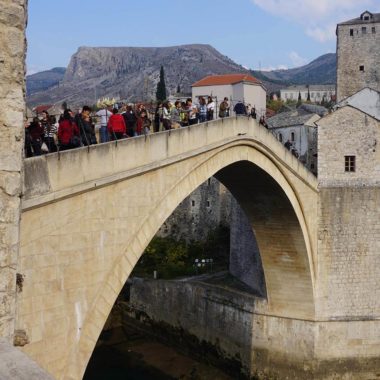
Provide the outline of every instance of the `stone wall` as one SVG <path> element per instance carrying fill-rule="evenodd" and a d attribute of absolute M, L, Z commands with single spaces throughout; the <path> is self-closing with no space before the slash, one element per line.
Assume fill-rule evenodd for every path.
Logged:
<path fill-rule="evenodd" d="M 378 319 L 380 315 L 380 258 L 379 253 L 380 231 L 380 150 L 378 144 L 380 137 L 380 122 L 353 107 L 346 106 L 334 112 L 318 122 L 319 128 L 318 152 L 319 166 L 320 209 L 319 213 L 318 274 L 318 291 L 317 314 L 321 318 L 340 319 L 354 318 L 360 320 Z M 345 171 L 345 155 L 355 156 L 356 167 L 354 172 Z"/>
<path fill-rule="evenodd" d="M 337 30 L 337 100 L 338 102 L 366 87 L 369 87 L 380 91 L 380 48 L 380 23 L 373 23 L 359 20 L 357 24 L 353 25 L 338 25 Z M 366 33 L 361 32 L 363 27 L 366 27 Z M 359 71 L 362 64 L 364 67 L 364 71 Z M 372 33 L 372 27 L 375 27 L 375 33 Z M 353 36 L 349 35 L 352 28 Z"/>
<path fill-rule="evenodd" d="M 14 329 L 14 323 L 16 288 L 16 273 L 19 239 L 20 204 L 24 113 L 25 108 L 24 97 L 24 89 L 25 51 L 26 47 L 25 38 L 26 12 L 27 0 L 0 0 L 0 119 L 0 336 L 11 341 Z"/>
<path fill-rule="evenodd" d="M 260 379 L 338 380 L 336 379 L 359 380 L 374 379 L 378 371 L 380 360 L 378 356 L 380 327 L 378 321 L 353 320 L 349 321 L 315 321 L 277 317 L 268 314 L 266 300 L 254 297 L 248 294 L 199 282 L 148 280 L 134 279 L 130 289 L 130 301 L 127 305 L 128 316 L 139 320 L 138 327 L 142 323 L 149 329 L 153 328 L 155 332 L 164 334 L 164 337 L 180 335 L 177 342 L 183 350 L 188 342 L 199 341 L 201 351 L 205 347 L 212 347 L 223 359 L 239 361 L 244 372 Z M 169 325 L 173 329 L 163 330 L 164 325 Z"/>
<path fill-rule="evenodd" d="M 203 341 L 216 347 L 219 353 L 227 359 L 239 358 L 245 368 L 249 368 L 251 356 L 252 332 L 253 334 L 252 318 L 255 302 L 255 298 L 247 294 L 242 294 L 233 291 L 215 288 L 207 284 L 176 281 L 166 281 L 160 280 L 156 281 L 137 279 L 133 279 L 130 289 L 130 305 L 133 309 L 144 312 L 147 316 L 157 322 L 164 322 L 175 328 L 181 329 Z"/>
<path fill-rule="evenodd" d="M 183 200 L 173 213 L 165 222 L 159 230 L 157 235 L 163 237 L 171 237 L 178 240 L 183 239 L 187 241 L 200 241 L 204 240 L 209 232 L 220 225 L 229 226 L 230 220 L 231 201 L 232 197 L 231 193 L 218 181 L 215 178 L 211 177 Z"/>
<path fill-rule="evenodd" d="M 265 280 L 260 253 L 254 233 L 247 217 L 235 199 L 233 198 L 231 208 L 230 241 L 230 263 L 229 270 L 231 274 L 247 285 L 252 289 L 260 296 L 266 296 L 266 291 Z"/>
<path fill-rule="evenodd" d="M 350 106 L 345 106 L 323 118 L 318 123 L 318 179 L 320 186 L 327 186 L 331 187 L 342 186 L 371 186 L 380 184 L 380 149 L 379 145 L 380 137 L 380 122 L 360 111 Z M 356 157 L 356 170 L 353 172 L 345 172 L 345 156 L 352 155 Z"/>

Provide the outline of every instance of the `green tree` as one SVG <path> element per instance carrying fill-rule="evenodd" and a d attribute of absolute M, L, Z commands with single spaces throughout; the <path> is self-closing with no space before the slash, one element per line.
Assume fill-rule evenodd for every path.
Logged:
<path fill-rule="evenodd" d="M 277 112 L 283 107 L 284 103 L 283 101 L 279 99 L 280 100 L 274 100 L 272 99 L 267 101 L 267 108 L 268 108 L 276 112 Z"/>
<path fill-rule="evenodd" d="M 160 73 L 160 79 L 157 85 L 156 98 L 157 101 L 164 101 L 166 98 L 167 94 L 166 92 L 165 75 L 163 66 L 161 66 Z"/>
<path fill-rule="evenodd" d="M 310 90 L 308 86 L 308 90 L 307 101 L 310 102 L 311 101 L 310 92 Z"/>

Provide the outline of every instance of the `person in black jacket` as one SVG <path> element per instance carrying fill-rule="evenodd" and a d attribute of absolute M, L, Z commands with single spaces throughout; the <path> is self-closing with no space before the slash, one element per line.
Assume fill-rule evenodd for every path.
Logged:
<path fill-rule="evenodd" d="M 137 136 L 136 128 L 137 118 L 135 113 L 132 107 L 132 104 L 128 104 L 126 111 L 121 115 L 124 117 L 125 125 L 126 123 L 127 132 L 126 132 L 128 137 L 132 137 Z"/>
<path fill-rule="evenodd" d="M 91 108 L 87 106 L 83 106 L 81 114 L 76 114 L 75 121 L 80 131 L 81 141 L 84 146 L 92 145 L 97 143 L 95 132 L 95 128 L 90 115 Z"/>
<path fill-rule="evenodd" d="M 234 107 L 234 111 L 236 115 L 246 115 L 247 113 L 245 105 L 244 106 L 243 102 L 239 101 Z"/>

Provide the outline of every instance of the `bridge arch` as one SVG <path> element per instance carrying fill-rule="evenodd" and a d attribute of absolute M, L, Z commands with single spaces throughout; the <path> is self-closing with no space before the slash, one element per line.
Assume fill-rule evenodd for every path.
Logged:
<path fill-rule="evenodd" d="M 25 275 L 23 290 L 17 301 L 17 328 L 26 330 L 32 341 L 23 349 L 58 379 L 78 379 L 82 377 L 101 331 L 115 301 L 137 261 L 159 228 L 185 197 L 213 175 L 229 188 L 248 216 L 255 231 L 263 263 L 268 299 L 258 311 L 263 315 L 289 319 L 314 320 L 314 298 L 317 204 L 318 194 L 315 179 L 267 130 L 251 120 L 232 118 L 165 133 L 161 133 L 97 146 L 25 160 L 25 194 L 22 207 L 19 272 Z M 55 355 L 43 355 L 50 346 Z"/>
<path fill-rule="evenodd" d="M 88 311 L 86 320 L 83 325 L 81 336 L 77 346 L 73 348 L 66 367 L 69 373 L 74 373 L 79 370 L 84 372 L 98 338 L 114 302 L 145 249 L 157 231 L 183 199 L 214 174 L 235 196 L 251 222 L 255 232 L 263 262 L 267 290 L 268 304 L 264 313 L 291 318 L 312 319 L 314 315 L 313 272 L 313 255 L 309 229 L 300 197 L 284 170 L 266 150 L 251 141 L 243 144 L 230 144 L 219 149 L 210 157 L 200 163 L 190 172 L 183 175 L 156 204 L 153 209 L 144 219 L 138 231 L 127 244 L 125 251 L 114 263 L 108 274 L 106 282 L 92 308 Z"/>

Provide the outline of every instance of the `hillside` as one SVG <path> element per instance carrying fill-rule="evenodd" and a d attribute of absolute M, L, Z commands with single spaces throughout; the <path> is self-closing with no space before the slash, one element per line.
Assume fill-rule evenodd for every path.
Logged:
<path fill-rule="evenodd" d="M 154 100 L 161 64 L 165 68 L 166 84 L 169 94 L 175 94 L 179 85 L 181 93 L 191 93 L 191 84 L 208 75 L 242 72 L 248 71 L 209 45 L 194 44 L 180 46 L 156 48 L 122 47 L 82 47 L 73 55 L 67 68 L 57 68 L 32 75 L 27 77 L 28 96 L 27 101 L 29 106 L 45 103 L 60 103 L 65 101 L 71 106 L 95 103 L 97 99 L 105 96 L 118 98 L 129 101 Z M 304 66 L 287 70 L 263 71 L 250 71 L 253 75 L 262 81 L 269 93 L 291 84 L 331 84 L 336 82 L 336 54 L 325 54 Z"/>
<path fill-rule="evenodd" d="M 155 93 L 161 65 L 164 67 L 166 76 L 166 86 L 170 94 L 174 94 L 179 86 L 182 92 L 191 93 L 191 84 L 207 75 L 240 72 L 248 71 L 209 45 L 194 44 L 170 47 L 156 48 L 121 47 L 117 48 L 103 47 L 81 47 L 72 57 L 60 85 L 34 94 L 28 97 L 28 105 L 34 105 L 45 102 L 54 103 L 66 101 L 70 104 L 94 104 L 95 100 L 103 96 L 114 97 L 130 101 L 155 99 Z"/>
<path fill-rule="evenodd" d="M 286 70 L 262 71 L 261 72 L 253 71 L 253 75 L 260 79 L 276 84 L 332 84 L 336 83 L 336 54 L 330 53 L 319 57 L 308 64 L 301 67 Z"/>
<path fill-rule="evenodd" d="M 63 78 L 67 68 L 61 67 L 57 67 L 50 70 L 39 72 L 35 74 L 30 75 L 26 77 L 26 86 L 27 96 L 31 95 L 38 92 L 47 90 L 52 87 L 56 86 Z"/>

